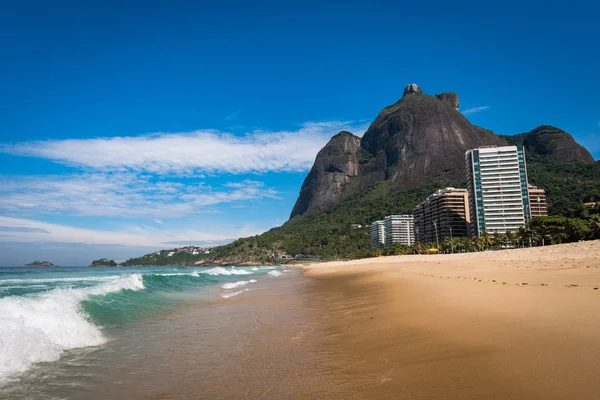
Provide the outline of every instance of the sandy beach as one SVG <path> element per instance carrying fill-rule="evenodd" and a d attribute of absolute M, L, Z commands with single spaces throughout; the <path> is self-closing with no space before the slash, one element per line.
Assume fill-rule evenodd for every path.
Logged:
<path fill-rule="evenodd" d="M 328 352 L 325 362 L 334 382 L 331 387 L 343 388 L 344 398 L 421 399 L 594 399 L 600 398 L 600 382 L 597 378 L 600 360 L 600 241 L 586 242 L 529 249 L 518 249 L 468 254 L 393 257 L 315 264 L 306 267 L 306 274 L 312 278 L 314 308 L 320 315 L 321 334 L 316 338 Z"/>

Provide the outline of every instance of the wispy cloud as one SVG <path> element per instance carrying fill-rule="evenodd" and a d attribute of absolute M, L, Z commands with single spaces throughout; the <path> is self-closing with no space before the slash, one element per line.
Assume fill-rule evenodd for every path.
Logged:
<path fill-rule="evenodd" d="M 485 106 L 481 106 L 475 107 L 470 108 L 463 111 L 462 110 L 463 115 L 467 115 L 471 114 L 476 113 L 487 110 L 491 107 L 486 105 Z"/>
<path fill-rule="evenodd" d="M 13 215 L 44 214 L 55 214 L 75 216 L 88 216 L 162 218 L 173 218 L 201 213 L 208 207 L 226 203 L 232 203 L 270 198 L 277 198 L 277 192 L 272 188 L 265 187 L 262 182 L 247 180 L 225 184 L 216 189 L 206 185 L 201 181 L 193 180 L 186 183 L 165 180 L 159 177 L 130 172 L 119 173 L 86 173 L 67 176 L 0 176 L 0 212 Z M 154 219 L 158 224 L 163 222 L 159 219 Z"/>
<path fill-rule="evenodd" d="M 163 247 L 174 244 L 184 244 L 191 243 L 211 245 L 218 243 L 225 243 L 243 235 L 249 235 L 261 233 L 249 230 L 232 230 L 228 232 L 208 232 L 180 229 L 176 231 L 156 230 L 139 227 L 132 227 L 128 229 L 116 231 L 87 229 L 27 219 L 6 217 L 0 216 L 0 241 L 76 243 L 100 245 L 149 246 Z"/>
<path fill-rule="evenodd" d="M 225 117 L 226 122 L 227 121 L 231 121 L 237 119 L 239 116 L 244 110 L 243 108 L 240 108 Z"/>
<path fill-rule="evenodd" d="M 262 173 L 270 171 L 306 171 L 312 164 L 316 154 L 329 139 L 340 130 L 348 130 L 362 136 L 368 125 L 364 122 L 344 121 L 328 121 L 326 122 L 307 122 L 295 131 L 272 131 L 255 130 L 242 136 L 211 130 L 202 130 L 185 133 L 157 133 L 144 136 L 85 139 L 54 140 L 0 145 L 0 152 L 16 155 L 43 158 L 73 166 L 105 171 L 132 171 L 162 174 L 175 173 L 179 174 L 220 173 Z"/>

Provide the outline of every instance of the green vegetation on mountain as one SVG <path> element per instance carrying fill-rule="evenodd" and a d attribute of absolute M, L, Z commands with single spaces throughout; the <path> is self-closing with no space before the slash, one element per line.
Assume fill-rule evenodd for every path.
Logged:
<path fill-rule="evenodd" d="M 120 264 L 123 266 L 157 266 L 170 265 L 174 266 L 185 265 L 191 265 L 207 257 L 208 254 L 204 254 L 203 249 L 201 248 L 190 246 L 187 247 L 163 250 L 148 254 L 141 257 L 129 259 Z"/>
<path fill-rule="evenodd" d="M 383 181 L 343 200 L 322 212 L 292 218 L 280 227 L 274 228 L 261 235 L 239 239 L 230 244 L 214 248 L 205 263 L 221 260 L 225 258 L 251 260 L 258 262 L 267 262 L 272 259 L 274 254 L 315 254 L 326 260 L 360 258 L 375 255 L 370 243 L 370 229 L 363 226 L 390 214 L 410 214 L 416 204 L 440 186 L 447 186 L 448 182 L 442 182 L 404 191 L 400 194 L 390 195 L 389 183 Z M 350 224 L 362 224 L 363 228 L 351 229 Z"/>

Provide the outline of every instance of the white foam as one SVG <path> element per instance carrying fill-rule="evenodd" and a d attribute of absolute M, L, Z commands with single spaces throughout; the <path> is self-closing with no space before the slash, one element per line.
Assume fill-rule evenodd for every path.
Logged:
<path fill-rule="evenodd" d="M 232 268 L 228 270 L 228 269 L 221 267 L 217 267 L 204 271 L 200 271 L 200 273 L 211 275 L 245 275 L 252 274 L 252 272 L 244 270 L 245 269 L 238 269 Z"/>
<path fill-rule="evenodd" d="M 112 276 L 90 277 L 82 277 L 60 278 L 50 278 L 28 279 L 8 279 L 0 280 L 0 285 L 4 284 L 13 283 L 46 283 L 69 282 L 78 282 L 82 281 L 89 282 L 95 282 L 110 281 L 115 279 L 119 277 L 119 275 L 114 275 Z"/>
<path fill-rule="evenodd" d="M 122 276 L 94 287 L 74 289 L 70 288 L 58 288 L 33 296 L 11 296 L 0 299 L 0 386 L 10 378 L 24 372 L 36 363 L 56 361 L 64 350 L 99 345 L 105 342 L 100 330 L 89 321 L 78 305 L 90 295 L 102 295 L 127 289 L 136 291 L 144 288 L 141 273 Z"/>
<path fill-rule="evenodd" d="M 225 299 L 233 297 L 238 295 L 244 292 L 246 290 L 240 290 L 242 291 L 233 292 L 229 292 L 225 294 L 222 294 L 221 297 L 225 298 Z"/>
<path fill-rule="evenodd" d="M 259 269 L 260 268 L 254 267 L 250 269 L 253 271 L 258 271 Z"/>
<path fill-rule="evenodd" d="M 277 277 L 281 275 L 282 273 L 278 271 L 271 271 L 267 274 L 272 276 L 274 277 Z"/>
<path fill-rule="evenodd" d="M 227 283 L 221 286 L 224 289 L 228 289 L 226 290 L 237 288 L 237 287 L 246 285 L 250 283 L 254 283 L 257 282 L 256 280 L 252 279 L 253 280 L 245 281 L 239 281 L 231 283 Z"/>

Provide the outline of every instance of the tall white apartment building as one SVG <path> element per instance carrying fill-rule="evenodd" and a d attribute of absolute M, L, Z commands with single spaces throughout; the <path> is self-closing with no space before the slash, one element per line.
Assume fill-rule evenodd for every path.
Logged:
<path fill-rule="evenodd" d="M 501 147 L 485 147 L 469 150 L 465 153 L 471 222 L 469 228 L 471 236 L 480 235 L 485 232 L 492 233 L 503 233 L 507 231 L 515 231 L 530 219 L 530 209 L 525 154 L 522 146 L 503 146 Z"/>
<path fill-rule="evenodd" d="M 371 224 L 371 240 L 373 248 L 383 248 L 385 245 L 385 236 L 384 221 L 376 221 Z"/>
<path fill-rule="evenodd" d="M 397 243 L 407 246 L 411 246 L 415 243 L 414 226 L 414 217 L 411 215 L 391 215 L 384 218 L 384 239 L 385 247 L 391 246 Z"/>

